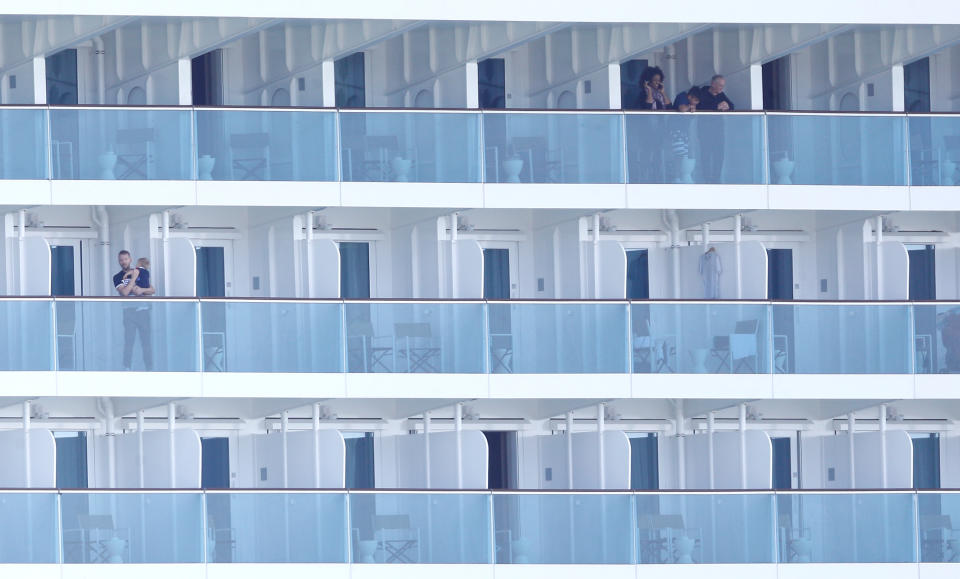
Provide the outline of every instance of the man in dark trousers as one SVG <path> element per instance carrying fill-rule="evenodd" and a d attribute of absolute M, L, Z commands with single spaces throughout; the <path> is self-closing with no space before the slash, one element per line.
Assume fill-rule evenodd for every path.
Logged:
<path fill-rule="evenodd" d="M 700 156 L 701 172 L 706 183 L 720 183 L 723 169 L 725 140 L 724 119 L 711 115 L 707 115 L 698 119 L 699 123 Z M 734 103 L 724 94 L 725 78 L 721 75 L 714 75 L 711 79 L 711 84 L 700 89 L 700 103 L 696 110 L 725 112 L 734 110 Z"/>
<path fill-rule="evenodd" d="M 133 344 L 137 334 L 139 334 L 143 360 L 146 371 L 151 371 L 153 367 L 153 355 L 151 337 L 150 308 L 148 304 L 143 303 L 136 305 L 123 307 L 124 344 L 123 353 L 123 369 L 128 372 L 131 368 Z M 134 298 L 153 295 L 155 291 L 150 282 L 149 271 L 144 268 L 133 268 L 131 254 L 125 250 L 121 250 L 118 255 L 118 261 L 122 270 L 113 276 L 113 285 L 121 296 Z"/>

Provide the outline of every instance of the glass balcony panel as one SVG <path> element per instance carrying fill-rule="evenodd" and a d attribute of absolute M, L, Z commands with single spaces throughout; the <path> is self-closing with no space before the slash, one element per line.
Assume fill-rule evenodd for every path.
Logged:
<path fill-rule="evenodd" d="M 916 374 L 947 374 L 960 373 L 960 303 L 917 304 L 913 304 L 915 336 L 914 341 L 914 359 Z"/>
<path fill-rule="evenodd" d="M 0 151 L 0 179 L 48 179 L 47 156 L 47 122 L 46 111 L 42 109 L 15 108 L 0 110 Z"/>
<path fill-rule="evenodd" d="M 497 564 L 633 564 L 633 496 L 626 494 L 617 495 L 585 494 L 494 494 L 493 500 Z"/>
<path fill-rule="evenodd" d="M 198 303 L 194 301 L 168 301 L 128 298 L 112 300 L 55 301 L 57 349 L 57 369 L 67 371 L 118 371 L 191 372 L 198 371 Z"/>
<path fill-rule="evenodd" d="M 624 182 L 622 116 L 618 114 L 530 113 L 484 113 L 483 118 L 485 181 L 489 183 L 527 183 L 616 184 Z"/>
<path fill-rule="evenodd" d="M 342 372 L 341 303 L 279 302 L 205 301 L 201 303 L 203 353 L 203 370 L 210 372 L 276 372 L 297 373 L 310 372 L 323 373 Z"/>
<path fill-rule="evenodd" d="M 425 564 L 490 564 L 490 498 L 488 494 L 363 493 L 350 495 L 350 520 L 353 528 L 352 559 L 353 563 Z"/>
<path fill-rule="evenodd" d="M 629 183 L 764 184 L 764 116 L 760 115 L 723 113 L 719 114 L 646 113 L 626 115 L 627 153 Z"/>
<path fill-rule="evenodd" d="M 777 303 L 772 305 L 773 326 L 774 364 L 776 373 L 811 374 L 904 374 L 912 372 L 911 362 L 912 350 L 909 306 L 902 304 L 795 304 Z"/>
<path fill-rule="evenodd" d="M 960 563 L 960 530 L 956 522 L 960 520 L 960 494 L 954 493 L 923 493 L 918 495 L 920 560 L 925 563 Z"/>
<path fill-rule="evenodd" d="M 768 305 L 744 303 L 653 303 L 633 302 L 631 308 L 633 371 L 637 373 L 732 373 L 761 374 L 769 372 L 769 346 Z"/>
<path fill-rule="evenodd" d="M 67 180 L 186 180 L 194 178 L 193 166 L 191 110 L 129 109 L 111 107 L 99 109 L 50 109 L 51 137 L 51 157 L 54 179 Z M 131 192 L 131 202 L 135 201 L 136 194 Z"/>
<path fill-rule="evenodd" d="M 0 527 L 0 564 L 59 564 L 59 538 L 58 525 L 59 515 L 57 502 L 58 496 L 54 493 L 0 493 L 0 521 L 5 521 Z"/>
<path fill-rule="evenodd" d="M 347 333 L 347 371 L 358 373 L 394 372 L 401 373 L 484 373 L 484 312 L 482 303 L 463 303 L 355 302 L 344 305 Z"/>
<path fill-rule="evenodd" d="M 636 498 L 637 506 L 637 553 L 641 564 L 699 563 L 725 564 L 776 563 L 776 539 L 774 527 L 774 498 L 772 494 L 638 494 Z"/>
<path fill-rule="evenodd" d="M 908 116 L 908 124 L 910 144 L 910 165 L 911 177 L 910 184 L 914 186 L 951 186 L 960 185 L 960 116 L 931 116 Z"/>
<path fill-rule="evenodd" d="M 50 301 L 40 300 L 0 300 L 0 371 L 53 371 L 53 327 L 51 321 L 53 306 Z"/>
<path fill-rule="evenodd" d="M 133 563 L 138 564 L 177 563 L 202 563 L 204 559 L 203 548 L 204 542 L 202 493 L 66 493 L 61 496 L 62 544 L 63 562 L 69 564 Z"/>
<path fill-rule="evenodd" d="M 201 180 L 234 181 L 334 181 L 338 179 L 336 161 L 336 113 L 331 111 L 287 110 L 220 110 L 202 109 L 196 111 L 197 147 L 197 177 Z"/>
<path fill-rule="evenodd" d="M 345 493 L 289 493 L 258 492 L 254 493 L 207 493 L 206 498 L 206 539 L 207 561 L 211 563 L 347 563 L 347 498 Z"/>
<path fill-rule="evenodd" d="M 905 117 L 898 115 L 879 115 L 875 116 L 846 114 L 824 115 L 776 115 L 767 116 L 769 172 L 771 184 L 893 186 L 906 186 L 905 133 Z"/>
<path fill-rule="evenodd" d="M 350 182 L 480 183 L 480 115 L 475 113 L 389 112 L 351 112 L 340 114 L 342 179 Z"/>
<path fill-rule="evenodd" d="M 488 304 L 489 326 L 490 372 L 523 374 L 536 373 L 624 373 L 629 371 L 627 328 L 628 308 L 627 303 L 519 303 L 495 302 Z"/>
<path fill-rule="evenodd" d="M 777 496 L 778 542 L 781 563 L 910 563 L 917 562 L 915 494 L 848 493 L 844 494 L 789 494 Z"/>

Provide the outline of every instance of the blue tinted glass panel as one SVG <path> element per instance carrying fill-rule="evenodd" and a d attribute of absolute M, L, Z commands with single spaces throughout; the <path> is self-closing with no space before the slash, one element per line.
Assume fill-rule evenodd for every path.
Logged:
<path fill-rule="evenodd" d="M 654 184 L 681 183 L 764 184 L 764 161 L 763 116 L 725 113 L 716 114 L 665 113 L 661 114 L 626 114 L 627 162 L 630 183 L 650 183 Z"/>
<path fill-rule="evenodd" d="M 48 175 L 47 164 L 46 111 L 41 109 L 0 109 L 0 134 L 8 137 L 0 140 L 0 179 L 46 179 Z"/>
<path fill-rule="evenodd" d="M 426 494 L 380 493 L 375 494 L 351 494 L 350 499 L 350 517 L 353 535 L 352 562 L 361 564 L 376 563 L 405 564 L 427 563 L 456 564 L 490 564 L 490 528 L 489 494 Z"/>
<path fill-rule="evenodd" d="M 207 527 L 207 561 L 213 563 L 347 563 L 347 498 L 345 494 L 259 492 L 255 493 L 211 493 L 206 495 Z"/>
<path fill-rule="evenodd" d="M 343 181 L 374 182 L 474 183 L 480 182 L 480 115 L 476 113 L 387 112 L 342 112 L 340 116 L 342 173 Z"/>
<path fill-rule="evenodd" d="M 0 371 L 46 371 L 53 370 L 53 329 L 51 320 L 53 307 L 50 301 L 42 301 L 0 300 Z"/>
<path fill-rule="evenodd" d="M 58 506 L 57 502 L 58 496 L 53 493 L 0 493 L 0 520 L 7 522 L 0 526 L 0 564 L 54 564 L 59 562 Z M 22 524 L 28 520 L 29 524 Z"/>
<path fill-rule="evenodd" d="M 924 374 L 947 374 L 960 373 L 960 303 L 942 303 L 940 304 L 913 304 L 913 309 L 915 336 L 915 344 L 914 355 L 916 372 Z"/>
<path fill-rule="evenodd" d="M 955 563 L 960 562 L 960 554 L 956 551 L 960 540 L 960 529 L 954 529 L 953 521 L 960 521 L 960 494 L 952 493 L 923 493 L 918 495 L 919 526 L 920 540 L 920 561 L 928 563 Z"/>
<path fill-rule="evenodd" d="M 485 181 L 493 183 L 570 183 L 575 184 L 598 183 L 624 183 L 623 155 L 622 116 L 614 114 L 524 113 L 486 113 L 483 118 L 484 126 L 484 147 Z"/>
<path fill-rule="evenodd" d="M 54 179 L 75 180 L 181 180 L 194 178 L 193 167 L 191 110 L 182 110 L 105 108 L 101 109 L 55 109 L 50 111 L 51 133 L 51 153 Z"/>
<path fill-rule="evenodd" d="M 336 150 L 336 114 L 330 111 L 282 110 L 197 110 L 196 114 L 197 138 L 197 179 L 204 180 L 248 181 L 337 181 Z"/>
<path fill-rule="evenodd" d="M 901 186 L 906 184 L 905 133 L 905 117 L 895 115 L 876 116 L 839 114 L 835 115 L 768 115 L 767 120 L 771 184 Z"/>
<path fill-rule="evenodd" d="M 908 122 L 910 145 L 910 156 L 911 186 L 951 186 L 960 185 L 960 117 L 910 116 Z"/>

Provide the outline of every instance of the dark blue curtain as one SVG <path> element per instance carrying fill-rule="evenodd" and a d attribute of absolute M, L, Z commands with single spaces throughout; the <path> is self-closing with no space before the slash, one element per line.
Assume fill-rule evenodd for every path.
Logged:
<path fill-rule="evenodd" d="M 909 300 L 936 300 L 936 292 L 935 251 L 935 245 L 926 245 L 921 248 L 909 249 L 908 253 L 909 265 Z"/>
<path fill-rule="evenodd" d="M 792 488 L 791 438 L 786 437 L 776 437 L 771 439 L 772 446 L 773 478 L 773 488 L 779 490 Z"/>
<path fill-rule="evenodd" d="M 197 260 L 196 267 L 196 292 L 198 297 L 225 297 L 224 247 L 198 247 L 196 251 Z"/>
<path fill-rule="evenodd" d="M 509 249 L 483 249 L 484 273 L 484 299 L 510 299 L 510 291 Z"/>
<path fill-rule="evenodd" d="M 335 103 L 337 107 L 346 108 L 365 108 L 365 89 L 364 52 L 358 52 L 335 61 L 334 69 L 335 83 Z"/>
<path fill-rule="evenodd" d="M 793 300 L 793 270 L 792 249 L 768 249 L 768 299 L 777 300 Z"/>
<path fill-rule="evenodd" d="M 649 279 L 648 250 L 631 250 L 626 252 L 627 262 L 626 299 L 649 299 Z"/>
<path fill-rule="evenodd" d="M 77 295 L 75 284 L 75 265 L 74 246 L 51 246 L 51 277 L 52 275 L 51 292 L 53 296 L 73 296 Z"/>
<path fill-rule="evenodd" d="M 913 445 L 913 482 L 915 488 L 924 489 L 940 489 L 940 444 L 939 435 L 934 432 L 925 437 L 916 437 L 912 439 Z"/>
<path fill-rule="evenodd" d="M 644 435 L 630 437 L 631 467 L 631 490 L 659 490 L 658 439 L 656 433 L 648 433 Z"/>
<path fill-rule="evenodd" d="M 56 484 L 58 488 L 88 488 L 87 449 L 87 437 L 86 432 L 80 431 L 74 436 L 55 436 L 56 452 Z"/>
<path fill-rule="evenodd" d="M 229 439 L 225 437 L 205 437 L 200 439 L 202 447 L 201 484 L 202 488 L 211 489 L 222 489 L 230 487 L 229 448 Z"/>
<path fill-rule="evenodd" d="M 370 297 L 370 281 L 369 244 L 364 242 L 340 242 L 339 247 L 341 262 L 341 275 L 340 279 L 341 297 L 345 299 L 366 299 Z"/>
<path fill-rule="evenodd" d="M 346 463 L 346 488 L 370 489 L 375 488 L 375 477 L 374 444 L 373 433 L 367 432 L 361 437 L 351 437 L 345 439 Z"/>

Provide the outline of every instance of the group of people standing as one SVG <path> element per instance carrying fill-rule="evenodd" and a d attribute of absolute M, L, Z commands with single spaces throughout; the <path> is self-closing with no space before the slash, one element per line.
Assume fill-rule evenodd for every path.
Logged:
<path fill-rule="evenodd" d="M 642 110 L 664 111 L 671 110 L 682 112 L 709 111 L 723 112 L 735 110 L 734 103 L 724 92 L 726 79 L 720 74 L 712 76 L 709 85 L 692 87 L 678 94 L 672 103 L 667 94 L 664 83 L 665 77 L 660 67 L 648 66 L 640 77 L 641 97 L 638 108 Z M 723 166 L 725 136 L 723 119 L 710 115 L 698 119 L 699 155 L 698 162 L 702 181 L 709 183 L 720 183 Z M 681 162 L 696 157 L 691 153 L 689 141 L 690 123 L 685 120 L 670 123 L 668 134 L 670 148 L 676 161 L 675 173 L 677 182 L 685 182 L 685 176 L 679 169 Z"/>

